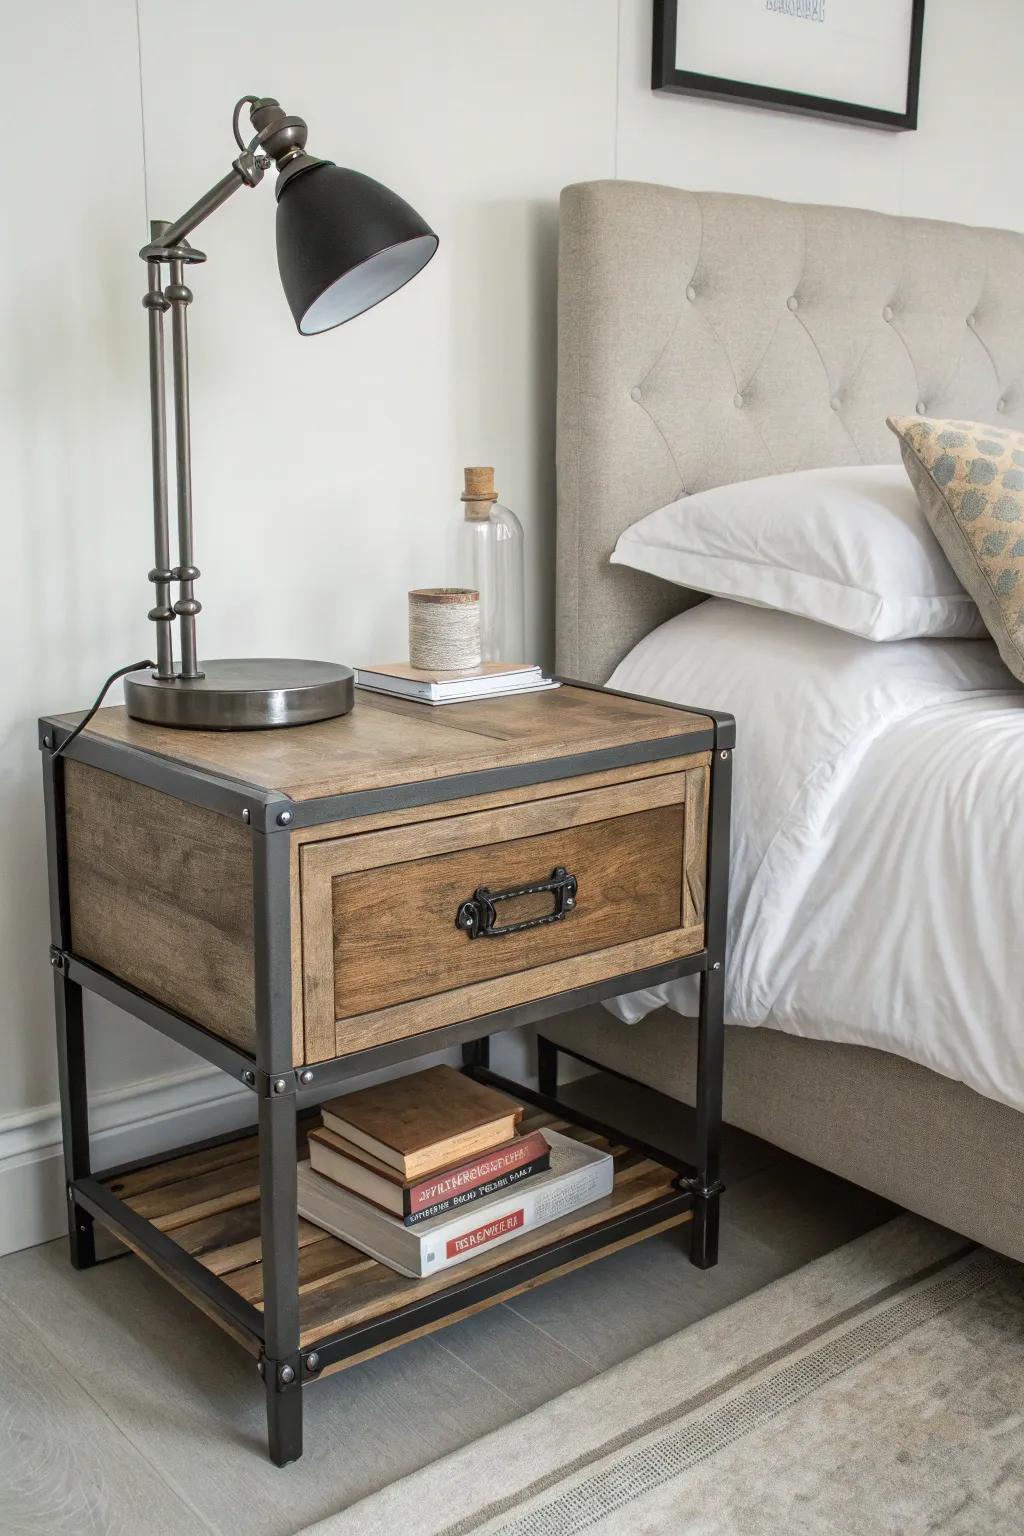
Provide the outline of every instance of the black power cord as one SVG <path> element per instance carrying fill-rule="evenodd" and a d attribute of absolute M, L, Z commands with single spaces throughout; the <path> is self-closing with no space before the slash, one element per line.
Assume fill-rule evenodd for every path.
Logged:
<path fill-rule="evenodd" d="M 75 739 L 89 724 L 99 710 L 108 691 L 114 682 L 131 672 L 145 668 L 153 668 L 156 664 L 148 659 L 143 659 L 114 671 L 105 681 L 95 701 L 84 717 L 52 753 L 53 759 L 61 756 Z"/>

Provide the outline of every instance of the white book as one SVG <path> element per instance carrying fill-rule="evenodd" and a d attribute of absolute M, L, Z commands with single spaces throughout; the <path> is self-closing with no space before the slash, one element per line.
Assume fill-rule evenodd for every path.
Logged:
<path fill-rule="evenodd" d="M 541 1131 L 551 1146 L 551 1167 L 517 1187 L 482 1199 L 461 1212 L 447 1213 L 412 1227 L 312 1170 L 307 1160 L 298 1168 L 298 1208 L 301 1216 L 390 1267 L 413 1278 L 429 1276 L 612 1194 L 614 1171 L 612 1154 L 545 1128 Z"/>
<path fill-rule="evenodd" d="M 561 686 L 558 681 L 542 677 L 535 682 L 523 683 L 498 688 L 493 687 L 481 692 L 469 692 L 451 696 L 439 697 L 415 696 L 389 688 L 377 687 L 364 681 L 363 676 L 359 674 L 358 685 L 363 690 L 395 697 L 408 698 L 415 702 L 432 706 L 438 706 L 484 699 L 493 699 L 538 691 L 543 691 L 557 688 Z"/>
<path fill-rule="evenodd" d="M 414 668 L 404 663 L 387 663 L 371 667 L 357 668 L 356 675 L 359 686 L 408 697 L 431 701 L 470 696 L 486 696 L 512 686 L 517 687 L 529 686 L 539 681 L 546 682 L 537 664 L 485 663 L 469 670 L 432 672 Z"/>

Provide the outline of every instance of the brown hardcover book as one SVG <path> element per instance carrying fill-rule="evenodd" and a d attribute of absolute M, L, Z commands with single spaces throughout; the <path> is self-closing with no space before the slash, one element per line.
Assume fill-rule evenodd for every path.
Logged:
<path fill-rule="evenodd" d="M 524 1108 L 502 1092 L 473 1081 L 450 1066 L 441 1065 L 404 1076 L 329 1101 L 321 1107 L 325 1127 L 411 1180 L 468 1159 L 512 1140 Z"/>
<path fill-rule="evenodd" d="M 312 1131 L 309 1137 L 310 1163 L 314 1170 L 356 1193 L 410 1225 L 461 1207 L 541 1172 L 550 1166 L 550 1145 L 540 1132 L 515 1137 L 510 1141 L 467 1161 L 414 1180 L 404 1180 L 397 1170 L 323 1127 Z"/>

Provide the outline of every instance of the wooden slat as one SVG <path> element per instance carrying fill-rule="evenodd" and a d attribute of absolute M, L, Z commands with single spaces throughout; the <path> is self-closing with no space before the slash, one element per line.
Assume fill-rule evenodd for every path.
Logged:
<path fill-rule="evenodd" d="M 177 1227 L 257 1199 L 259 1194 L 259 1171 L 258 1158 L 253 1157 L 162 1187 L 153 1188 L 133 1197 L 127 1202 L 135 1212 L 163 1231 L 170 1231 Z"/>
<path fill-rule="evenodd" d="M 300 1295 L 316 1288 L 320 1284 L 349 1279 L 356 1270 L 380 1268 L 378 1261 L 332 1236 L 320 1231 L 321 1240 L 302 1249 L 299 1260 L 299 1283 Z M 245 1299 L 262 1309 L 263 1295 L 263 1271 L 261 1263 L 257 1262 L 243 1267 L 226 1276 L 228 1283 Z"/>
<path fill-rule="evenodd" d="M 213 1272 L 222 1275 L 259 1263 L 261 1258 L 260 1211 L 258 1201 L 252 1201 L 199 1219 L 174 1229 L 174 1241 Z M 322 1229 L 300 1219 L 298 1226 L 298 1238 L 300 1250 L 324 1240 L 327 1236 Z"/>
<path fill-rule="evenodd" d="M 130 1203 L 135 1196 L 233 1164 L 255 1157 L 258 1151 L 258 1138 L 254 1135 L 222 1142 L 218 1145 L 158 1162 L 154 1162 L 111 1180 L 104 1180 L 112 1191 Z"/>

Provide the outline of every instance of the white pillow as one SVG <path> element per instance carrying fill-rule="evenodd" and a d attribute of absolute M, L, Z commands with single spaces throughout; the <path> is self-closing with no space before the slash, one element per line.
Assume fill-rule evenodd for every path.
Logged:
<path fill-rule="evenodd" d="M 610 559 L 685 587 L 757 606 L 782 610 L 876 641 L 932 636 L 985 638 L 987 633 L 976 606 L 960 584 L 930 528 L 902 466 L 858 466 L 800 471 L 723 486 L 682 498 L 642 519 L 622 534 Z"/>

